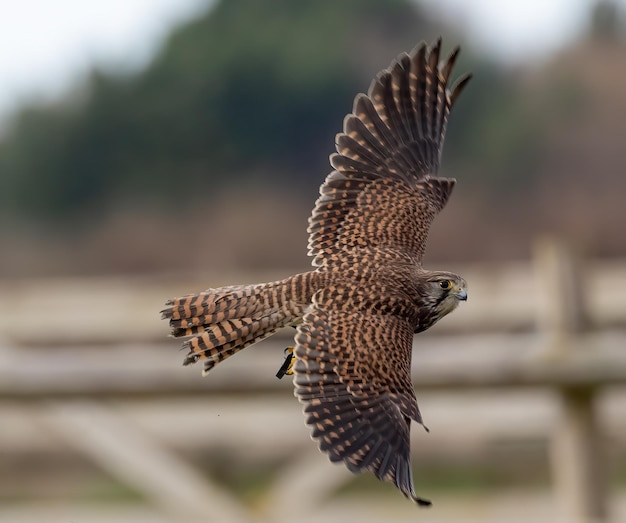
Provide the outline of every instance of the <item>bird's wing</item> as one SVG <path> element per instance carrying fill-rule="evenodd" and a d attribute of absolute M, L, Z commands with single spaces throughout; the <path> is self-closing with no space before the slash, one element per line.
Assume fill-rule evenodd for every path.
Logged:
<path fill-rule="evenodd" d="M 420 261 L 430 224 L 435 215 L 446 204 L 455 180 L 436 177 L 448 119 L 452 106 L 470 77 L 466 75 L 450 88 L 450 75 L 458 54 L 458 47 L 446 60 L 440 61 L 441 40 L 430 49 L 423 43 L 408 54 L 401 54 L 388 69 L 381 71 L 371 85 L 367 95 L 361 94 L 355 98 L 353 110 L 344 120 L 344 130 L 336 138 L 336 154 L 331 155 L 330 162 L 334 169 L 325 180 L 309 221 L 309 255 L 313 256 L 313 265 L 320 266 L 329 264 L 344 251 L 365 244 L 370 248 L 396 248 Z M 392 230 L 399 230 L 410 236 L 398 241 Z"/>
<path fill-rule="evenodd" d="M 318 442 L 320 449 L 328 454 L 331 461 L 344 463 L 353 472 L 369 470 L 379 478 L 393 483 L 408 497 L 420 504 L 430 503 L 416 496 L 413 485 L 410 456 L 410 420 L 422 422 L 410 377 L 410 371 L 413 331 L 408 321 L 398 316 L 352 309 L 350 296 L 355 289 L 334 287 L 319 290 L 314 297 L 312 309 L 306 314 L 297 329 L 294 372 L 295 394 L 304 405 L 307 423 L 312 429 L 312 435 Z"/>

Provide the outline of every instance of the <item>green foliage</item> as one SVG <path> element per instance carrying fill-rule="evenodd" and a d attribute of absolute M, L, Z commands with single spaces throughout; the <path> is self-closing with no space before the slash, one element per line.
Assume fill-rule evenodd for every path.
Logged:
<path fill-rule="evenodd" d="M 248 182 L 264 176 L 264 183 L 314 191 L 329 169 L 327 158 L 344 115 L 350 110 L 354 93 L 367 89 L 371 76 L 399 52 L 435 35 L 433 26 L 410 0 L 273 1 L 231 0 L 219 2 L 211 11 L 173 32 L 154 61 L 143 72 L 126 78 L 97 71 L 59 106 L 25 108 L 19 115 L 0 149 L 0 203 L 5 214 L 46 222 L 102 215 L 118 207 L 141 204 L 162 205 L 205 199 L 227 184 Z M 489 85 L 471 85 L 452 121 L 455 131 L 448 149 L 460 152 L 458 165 L 468 158 L 503 164 L 519 138 L 505 114 L 512 101 L 502 92 L 506 80 L 494 73 L 486 78 L 477 74 L 475 82 Z M 446 41 L 449 46 L 455 39 L 447 32 Z M 475 68 L 466 61 L 459 69 Z"/>
<path fill-rule="evenodd" d="M 502 71 L 489 64 L 476 64 L 473 68 L 474 76 L 468 90 L 468 100 L 460 103 L 455 112 L 450 130 L 448 143 L 454 148 L 456 153 L 451 160 L 454 168 L 470 175 L 476 185 L 482 185 L 483 190 L 499 193 L 504 196 L 520 189 L 532 189 L 531 178 L 540 154 L 541 128 L 542 120 L 538 119 L 532 103 L 526 99 L 521 89 Z"/>
<path fill-rule="evenodd" d="M 357 83 L 349 51 L 366 41 L 370 27 L 384 21 L 417 19 L 410 5 L 404 1 L 348 1 L 337 3 L 330 0 L 311 2 L 233 0 L 219 3 L 211 12 L 175 31 L 151 65 L 142 73 L 126 79 L 94 71 L 82 92 L 73 93 L 61 106 L 24 108 L 0 149 L 2 205 L 5 211 L 42 218 L 72 216 L 75 211 L 105 209 L 125 200 L 167 201 L 209 192 L 224 183 L 245 180 L 257 172 L 271 172 L 276 183 L 288 176 L 303 176 L 303 182 L 318 184 L 327 168 L 326 156 L 341 117 L 349 108 Z"/>

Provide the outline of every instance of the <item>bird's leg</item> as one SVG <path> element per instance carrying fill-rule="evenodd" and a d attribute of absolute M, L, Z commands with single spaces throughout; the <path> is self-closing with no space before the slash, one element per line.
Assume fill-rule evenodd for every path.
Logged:
<path fill-rule="evenodd" d="M 285 356 L 285 360 L 275 376 L 281 380 L 283 376 L 288 375 L 293 375 L 293 367 L 295 360 L 293 353 L 295 347 L 288 347 L 284 350 Z"/>

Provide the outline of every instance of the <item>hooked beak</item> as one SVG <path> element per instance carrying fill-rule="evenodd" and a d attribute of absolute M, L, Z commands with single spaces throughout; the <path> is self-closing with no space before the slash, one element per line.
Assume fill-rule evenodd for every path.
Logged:
<path fill-rule="evenodd" d="M 457 293 L 455 295 L 459 301 L 466 301 L 467 299 L 467 293 L 466 289 L 462 289 Z"/>

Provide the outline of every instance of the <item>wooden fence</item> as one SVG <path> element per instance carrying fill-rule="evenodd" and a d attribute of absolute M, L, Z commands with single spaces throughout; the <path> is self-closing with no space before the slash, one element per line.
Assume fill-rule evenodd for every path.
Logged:
<path fill-rule="evenodd" d="M 147 348 L 166 333 L 166 326 L 158 321 L 156 312 L 165 298 L 200 288 L 197 282 L 76 280 L 55 282 L 6 282 L 0 286 L 0 401 L 29 405 L 40 421 L 80 452 L 148 497 L 167 514 L 190 521 L 291 521 L 295 510 L 301 513 L 316 506 L 351 476 L 341 468 L 330 475 L 327 461 L 312 451 L 303 453 L 278 477 L 261 514 L 245 510 L 230 493 L 205 478 L 185 460 L 102 401 L 118 398 L 152 401 L 156 398 L 288 393 L 289 383 L 266 378 L 276 372 L 280 356 L 275 346 L 272 359 L 260 351 L 252 351 L 235 367 L 213 372 L 208 380 L 172 367 L 171 354 Z M 598 393 L 606 386 L 626 385 L 626 338 L 622 331 L 626 322 L 626 264 L 580 264 L 578 259 L 560 243 L 545 242 L 538 244 L 533 265 L 516 264 L 504 267 L 459 269 L 470 283 L 468 304 L 433 329 L 433 335 L 456 333 L 461 339 L 473 332 L 498 332 L 513 345 L 519 344 L 519 332 L 536 332 L 538 351 L 499 350 L 498 356 L 460 362 L 434 358 L 414 365 L 413 378 L 418 390 L 504 389 L 550 387 L 560 396 L 560 418 L 552 435 L 551 453 L 554 487 L 565 521 L 585 523 L 609 521 L 603 434 L 595 407 Z M 624 342 L 606 344 L 606 334 L 609 330 Z M 105 350 L 85 351 L 82 346 L 107 343 Z M 293 430 L 280 430 L 283 441 L 294 441 Z"/>

